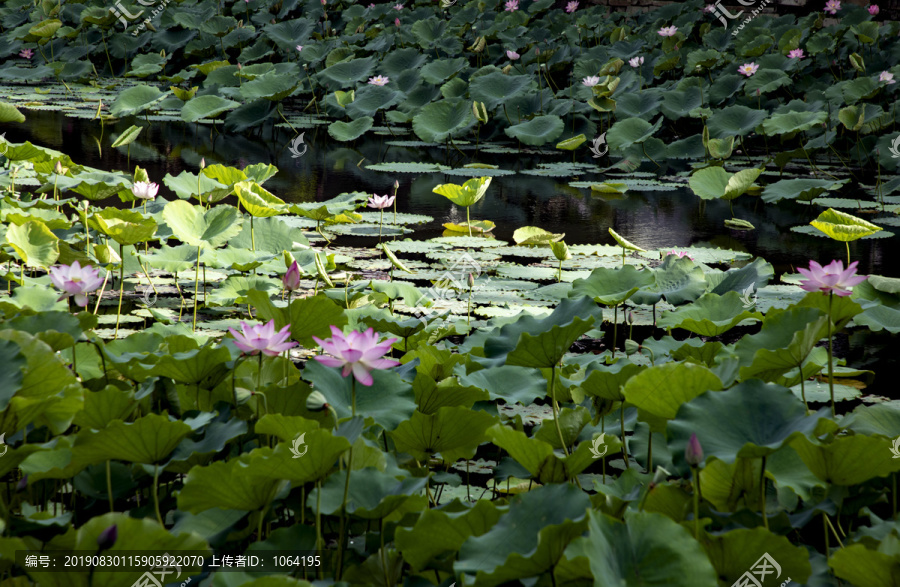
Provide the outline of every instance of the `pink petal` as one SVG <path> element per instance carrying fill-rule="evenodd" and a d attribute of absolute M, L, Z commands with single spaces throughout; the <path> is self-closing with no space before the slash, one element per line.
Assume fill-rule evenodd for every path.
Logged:
<path fill-rule="evenodd" d="M 353 374 L 360 383 L 365 386 L 371 386 L 373 383 L 373 379 L 371 374 L 362 363 L 353 363 L 352 368 Z"/>
<path fill-rule="evenodd" d="M 336 358 L 330 356 L 322 355 L 317 355 L 313 358 L 322 364 L 329 367 L 340 367 L 345 365 L 345 362 Z"/>

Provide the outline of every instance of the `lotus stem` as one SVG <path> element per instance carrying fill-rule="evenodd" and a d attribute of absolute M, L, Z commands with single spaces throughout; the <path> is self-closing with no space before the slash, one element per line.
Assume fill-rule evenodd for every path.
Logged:
<path fill-rule="evenodd" d="M 110 460 L 106 460 L 106 483 L 108 495 L 108 499 L 111 513 L 115 512 L 114 507 L 114 502 L 112 490 L 111 475 L 111 467 Z"/>
<path fill-rule="evenodd" d="M 123 299 L 124 287 L 124 255 L 123 251 L 124 247 L 122 244 L 119 244 L 120 268 L 120 293 L 114 338 L 117 338 L 117 336 L 121 314 L 121 308 Z"/>
<path fill-rule="evenodd" d="M 766 460 L 766 456 L 763 456 L 761 463 L 760 486 L 760 509 L 765 529 L 768 530 L 769 526 L 766 509 L 766 480 L 765 476 Z"/>
<path fill-rule="evenodd" d="M 470 237 L 472 237 L 470 214 L 469 206 L 466 207 L 467 219 L 467 225 L 469 236 Z"/>
<path fill-rule="evenodd" d="M 153 489 L 153 495 L 155 511 L 157 519 L 161 527 L 165 528 L 162 517 L 160 512 L 159 503 L 158 489 L 159 469 L 159 465 L 156 463 L 154 472 Z"/>
<path fill-rule="evenodd" d="M 625 403 L 623 400 L 620 409 L 620 425 L 622 437 L 622 447 L 623 453 L 626 469 L 630 469 L 629 460 L 627 449 L 625 432 L 624 423 L 624 419 Z"/>
<path fill-rule="evenodd" d="M 694 534 L 695 540 L 699 540 L 700 525 L 699 510 L 699 503 L 700 497 L 699 493 L 700 481 L 699 477 L 700 475 L 699 468 L 693 465 L 691 468 L 694 482 L 693 499 L 694 521 Z"/>
<path fill-rule="evenodd" d="M 197 259 L 195 269 L 195 281 L 194 304 L 193 322 L 192 331 L 196 331 L 197 319 L 198 298 L 199 292 L 199 272 L 200 256 L 201 248 L 198 244 L 197 251 Z"/>
<path fill-rule="evenodd" d="M 569 455 L 559 422 L 559 408 L 555 394 L 555 371 L 556 365 L 554 364 L 551 368 L 550 390 L 553 410 L 554 422 L 562 447 L 564 453 L 567 457 Z"/>
<path fill-rule="evenodd" d="M 828 324 L 828 369 L 829 389 L 831 401 L 831 409 L 833 418 L 836 415 L 833 380 L 833 338 L 832 311 L 833 293 L 829 291 Z"/>
<path fill-rule="evenodd" d="M 467 306 L 467 326 L 469 325 L 470 321 L 471 301 L 473 288 L 470 285 L 469 290 L 469 294 Z"/>
<path fill-rule="evenodd" d="M 379 242 L 381 242 L 382 235 L 383 219 L 384 210 L 383 207 L 380 211 L 379 235 Z"/>
<path fill-rule="evenodd" d="M 802 364 L 802 359 L 798 366 L 800 373 L 801 395 L 806 408 L 806 415 L 809 415 L 810 411 L 805 395 L 805 377 L 803 373 Z"/>
<path fill-rule="evenodd" d="M 102 297 L 103 293 L 104 293 L 108 278 L 111 272 L 107 271 L 100 291 L 97 297 L 97 299 L 93 313 L 95 315 L 97 314 Z"/>
<path fill-rule="evenodd" d="M 847 254 L 847 264 L 849 267 L 850 263 L 850 258 L 849 241 L 845 241 L 846 250 Z"/>
<path fill-rule="evenodd" d="M 342 571 L 345 547 L 345 541 L 349 542 L 349 536 L 346 536 L 348 530 L 346 526 L 347 520 L 347 502 L 349 493 L 350 477 L 352 469 L 353 449 L 351 444 L 348 455 L 347 468 L 342 502 L 339 541 L 337 569 L 337 574 L 336 579 L 340 580 L 342 576 Z M 356 378 L 351 376 L 352 418 L 356 416 Z"/>
<path fill-rule="evenodd" d="M 251 250 L 255 252 L 255 241 L 254 224 L 253 220 L 254 218 L 252 214 L 250 216 L 251 238 Z"/>
<path fill-rule="evenodd" d="M 614 307 L 613 335 L 612 357 L 615 358 L 617 347 L 617 311 L 618 303 Z"/>

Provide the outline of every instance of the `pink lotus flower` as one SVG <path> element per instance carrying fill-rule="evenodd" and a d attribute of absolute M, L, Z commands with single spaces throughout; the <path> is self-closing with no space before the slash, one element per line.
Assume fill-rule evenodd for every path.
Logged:
<path fill-rule="evenodd" d="M 297 262 L 295 259 L 285 274 L 282 280 L 283 286 L 285 290 L 291 292 L 299 288 L 300 280 L 300 270 Z"/>
<path fill-rule="evenodd" d="M 665 37 L 669 37 L 674 36 L 677 32 L 677 27 L 673 26 L 663 27 L 657 31 L 659 35 Z"/>
<path fill-rule="evenodd" d="M 845 271 L 842 261 L 836 259 L 824 267 L 814 261 L 810 261 L 810 269 L 798 268 L 798 271 L 808 279 L 799 283 L 804 291 L 813 292 L 833 293 L 839 296 L 850 296 L 852 287 L 866 280 L 866 276 L 856 276 L 856 267 L 859 261 L 853 261 Z"/>
<path fill-rule="evenodd" d="M 298 52 L 302 52 L 303 48 L 303 46 L 298 44 L 296 47 L 295 47 Z"/>
<path fill-rule="evenodd" d="M 580 3 L 576 0 L 571 0 L 573 1 L 568 2 L 566 6 L 565 11 L 568 13 L 572 13 L 578 8 L 579 4 Z"/>
<path fill-rule="evenodd" d="M 132 192 L 135 197 L 144 200 L 150 200 L 155 198 L 159 189 L 159 185 L 152 182 L 135 182 L 132 188 Z"/>
<path fill-rule="evenodd" d="M 691 467 L 696 467 L 704 461 L 704 454 L 699 441 L 695 433 L 692 433 L 685 450 L 685 460 Z"/>
<path fill-rule="evenodd" d="M 19 52 L 19 56 L 26 59 L 30 59 L 33 57 L 34 53 L 31 49 L 23 49 L 23 50 Z"/>
<path fill-rule="evenodd" d="M 824 11 L 830 14 L 835 15 L 840 8 L 841 8 L 841 4 L 839 0 L 828 0 L 825 5 Z"/>
<path fill-rule="evenodd" d="M 511 60 L 517 60 L 520 58 L 520 54 L 514 51 L 508 50 L 506 52 L 507 57 Z"/>
<path fill-rule="evenodd" d="M 398 11 L 400 11 L 404 8 L 403 4 L 399 4 L 394 5 L 393 8 Z"/>
<path fill-rule="evenodd" d="M 640 66 L 644 63 L 644 57 L 640 56 L 636 57 L 634 57 L 630 59 L 628 63 L 631 67 L 636 68 Z"/>
<path fill-rule="evenodd" d="M 399 361 L 382 358 L 384 354 L 390 350 L 392 344 L 400 339 L 390 338 L 379 343 L 377 335 L 371 327 L 365 332 L 351 331 L 346 337 L 337 326 L 331 326 L 333 337 L 323 341 L 316 337 L 311 337 L 329 356 L 318 355 L 313 358 L 328 367 L 342 367 L 342 376 L 347 377 L 351 372 L 357 381 L 366 386 L 371 386 L 373 382 L 371 371 L 378 369 L 387 369 L 400 365 Z"/>
<path fill-rule="evenodd" d="M 582 83 L 584 86 L 591 87 L 598 85 L 600 82 L 599 76 L 591 76 L 583 78 Z"/>
<path fill-rule="evenodd" d="M 667 255 L 674 255 L 680 258 L 682 258 L 686 257 L 692 260 L 693 261 L 694 260 L 692 256 L 688 255 L 689 254 L 685 251 L 678 251 L 673 249 L 668 252 Z"/>
<path fill-rule="evenodd" d="M 707 4 L 703 9 L 704 14 L 705 13 L 710 13 L 714 11 L 715 7 L 711 4 Z"/>
<path fill-rule="evenodd" d="M 874 16 L 878 14 L 879 14 L 880 10 L 879 6 L 877 5 L 868 5 L 867 9 L 870 15 Z"/>
<path fill-rule="evenodd" d="M 374 195 L 368 199 L 368 207 L 382 210 L 391 206 L 395 200 L 395 196 L 390 196 L 386 195 L 382 196 Z"/>
<path fill-rule="evenodd" d="M 895 82 L 894 78 L 894 74 L 887 71 L 883 71 L 879 76 L 879 81 L 884 82 L 888 85 L 894 84 Z"/>
<path fill-rule="evenodd" d="M 759 67 L 757 64 L 751 62 L 743 65 L 738 68 L 738 73 L 749 77 L 756 73 Z"/>
<path fill-rule="evenodd" d="M 295 342 L 286 342 L 290 336 L 290 325 L 286 325 L 276 333 L 274 327 L 274 320 L 270 320 L 267 324 L 251 326 L 243 321 L 240 322 L 242 332 L 238 332 L 232 328 L 228 329 L 234 338 L 236 346 L 245 354 L 252 356 L 262 353 L 268 356 L 275 356 L 299 344 Z"/>
<path fill-rule="evenodd" d="M 511 11 L 509 12 L 515 11 L 519 9 L 519 0 L 507 0 L 505 3 L 505 11 Z"/>
<path fill-rule="evenodd" d="M 401 24 L 401 22 L 399 18 L 395 18 L 395 26 L 398 28 L 400 28 Z"/>
<path fill-rule="evenodd" d="M 50 268 L 49 274 L 51 281 L 56 288 L 64 292 L 57 301 L 73 296 L 76 304 L 81 307 L 87 306 L 88 299 L 86 294 L 96 290 L 105 281 L 99 275 L 98 269 L 87 264 L 83 268 L 77 260 L 70 265 L 58 265 Z"/>
<path fill-rule="evenodd" d="M 795 58 L 798 59 L 801 59 L 805 57 L 804 52 L 802 49 L 798 48 L 799 49 L 794 49 L 790 51 L 789 50 L 788 57 L 793 59 Z"/>
<path fill-rule="evenodd" d="M 383 86 L 389 83 L 389 77 L 379 75 L 369 78 L 368 83 L 369 85 Z"/>

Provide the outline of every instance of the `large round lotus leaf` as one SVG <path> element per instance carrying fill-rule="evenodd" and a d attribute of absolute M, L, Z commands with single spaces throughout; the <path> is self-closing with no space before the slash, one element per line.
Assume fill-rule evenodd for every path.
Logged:
<path fill-rule="evenodd" d="M 624 267 L 613 269 L 601 267 L 593 270 L 588 278 L 575 280 L 572 291 L 568 294 L 570 298 L 588 296 L 598 303 L 609 306 L 621 304 L 641 288 L 652 286 L 655 278 L 653 271 L 640 271 L 630 265 L 625 265 Z"/>
<path fill-rule="evenodd" d="M 653 89 L 646 89 L 642 92 L 633 92 L 624 94 L 616 100 L 616 116 L 624 120 L 630 118 L 635 118 L 648 119 L 659 113 L 662 100 L 659 90 Z"/>
<path fill-rule="evenodd" d="M 313 429 L 303 433 L 305 444 L 311 447 L 302 458 L 297 459 L 289 449 L 298 433 L 293 434 L 277 445 L 275 449 L 266 460 L 268 466 L 265 471 L 261 470 L 260 475 L 274 480 L 287 479 L 297 486 L 324 478 L 334 467 L 339 457 L 350 448 L 350 444 L 346 438 L 334 435 L 331 430 Z M 272 434 L 276 429 L 261 420 L 255 427 L 255 432 L 263 434 Z"/>
<path fill-rule="evenodd" d="M 379 110 L 388 108 L 401 100 L 402 94 L 396 90 L 383 86 L 367 85 L 357 91 L 355 98 L 351 103 L 346 106 L 347 113 L 351 118 L 358 119 L 362 117 L 372 116 Z"/>
<path fill-rule="evenodd" d="M 60 255 L 59 244 L 59 238 L 41 221 L 29 221 L 19 225 L 11 224 L 6 233 L 6 241 L 11 246 L 22 261 L 26 264 L 33 267 L 42 267 L 47 269 L 57 261 Z"/>
<path fill-rule="evenodd" d="M 80 433 L 72 451 L 74 460 L 85 465 L 102 462 L 113 459 L 146 464 L 157 464 L 167 457 L 192 430 L 189 425 L 181 421 L 173 421 L 167 416 L 150 413 L 145 415 L 133 422 L 112 421 L 106 428 L 98 431 L 84 430 Z"/>
<path fill-rule="evenodd" d="M 222 369 L 223 364 L 233 359 L 231 353 L 227 347 L 206 344 L 202 347 L 164 355 L 147 370 L 149 376 L 167 377 L 179 383 L 192 384 L 198 384 L 206 380 Z"/>
<path fill-rule="evenodd" d="M 851 430 L 859 434 L 874 435 L 880 435 L 890 438 L 894 438 L 900 434 L 900 402 L 894 400 L 887 403 L 872 405 L 860 405 L 850 414 L 841 421 L 841 427 Z"/>
<path fill-rule="evenodd" d="M 871 549 L 863 544 L 854 544 L 837 550 L 828 562 L 836 577 L 844 580 L 851 584 L 866 587 L 897 587 L 900 574 L 900 557 Z"/>
<path fill-rule="evenodd" d="M 239 234 L 241 229 L 242 217 L 235 207 L 219 205 L 206 210 L 199 206 L 195 206 L 181 200 L 168 203 L 162 213 L 163 218 L 178 239 L 187 244 L 199 247 L 217 248 Z"/>
<path fill-rule="evenodd" d="M 685 465 L 684 452 L 691 435 L 696 434 L 706 457 L 714 456 L 727 463 L 732 463 L 738 458 L 757 458 L 769 455 L 796 438 L 813 432 L 819 419 L 817 415 L 806 416 L 806 406 L 786 388 L 752 379 L 725 391 L 703 394 L 681 407 L 675 419 L 668 423 L 667 434 L 670 451 L 677 466 Z"/>
<path fill-rule="evenodd" d="M 551 233 L 538 227 L 526 226 L 515 230 L 512 237 L 514 241 L 517 245 L 545 245 L 553 242 L 560 241 L 566 234 L 557 234 Z"/>
<path fill-rule="evenodd" d="M 471 108 L 467 102 L 462 100 L 450 100 L 446 99 L 427 104 L 413 119 L 413 130 L 420 139 L 427 142 L 441 143 L 454 136 L 461 134 L 470 128 L 475 121 Z"/>
<path fill-rule="evenodd" d="M 675 310 L 664 312 L 658 323 L 661 328 L 682 328 L 703 336 L 717 336 L 729 330 L 745 320 L 757 321 L 763 318 L 761 313 L 748 311 L 743 298 L 736 292 L 732 291 L 722 295 L 710 293 L 705 294 L 693 303 Z"/>
<path fill-rule="evenodd" d="M 203 203 L 214 203 L 224 198 L 232 192 L 233 188 L 228 184 L 222 183 L 202 173 L 198 175 L 183 171 L 177 176 L 166 174 L 163 178 L 163 183 L 170 189 L 175 192 L 178 197 L 185 200 L 197 196 L 198 186 L 201 191 Z M 240 180 L 247 179 L 241 176 Z"/>
<path fill-rule="evenodd" d="M 764 110 L 755 110 L 742 105 L 733 105 L 714 111 L 708 122 L 708 126 L 710 137 L 723 139 L 733 136 L 745 136 L 755 129 L 768 115 Z"/>
<path fill-rule="evenodd" d="M 664 117 L 660 117 L 654 125 L 640 118 L 631 118 L 616 122 L 607 133 L 607 139 L 610 149 L 616 151 L 620 151 L 634 144 L 642 143 L 652 136 L 661 127 Z"/>
<path fill-rule="evenodd" d="M 515 138 L 527 145 L 534 146 L 539 146 L 553 141 L 561 136 L 565 126 L 561 118 L 555 115 L 545 115 L 543 116 L 538 116 L 528 121 L 504 129 L 505 134 L 510 137 Z"/>
<path fill-rule="evenodd" d="M 834 485 L 849 486 L 857 485 L 876 477 L 885 477 L 900 470 L 900 459 L 892 458 L 892 441 L 886 438 L 854 435 L 832 438 L 831 442 L 820 444 L 811 442 L 806 436 L 800 436 L 791 442 L 792 447 L 811 471 L 821 480 Z"/>
<path fill-rule="evenodd" d="M 258 77 L 248 82 L 244 82 L 240 87 L 240 95 L 245 100 L 250 101 L 262 98 L 273 101 L 281 100 L 291 95 L 298 85 L 298 81 L 290 76 L 286 75 L 281 75 L 275 72 Z"/>
<path fill-rule="evenodd" d="M 421 69 L 422 77 L 427 83 L 434 84 L 441 84 L 450 77 L 458 72 L 464 67 L 468 65 L 468 59 L 460 57 L 453 59 L 443 59 L 433 61 Z"/>
<path fill-rule="evenodd" d="M 149 240 L 156 233 L 157 223 L 152 217 L 146 217 L 137 211 L 106 208 L 90 217 L 90 225 L 121 245 L 131 245 Z"/>
<path fill-rule="evenodd" d="M 723 198 L 728 200 L 733 199 L 745 193 L 762 171 L 761 169 L 747 169 L 731 174 L 720 167 L 709 167 L 695 172 L 690 179 L 690 186 L 694 193 L 703 199 L 712 199 Z"/>
<path fill-rule="evenodd" d="M 250 511 L 259 510 L 268 505 L 278 492 L 279 488 L 288 482 L 273 476 L 277 465 L 268 458 L 272 450 L 265 447 L 226 461 L 217 461 L 205 466 L 195 466 L 189 471 L 177 499 L 179 509 L 195 513 L 202 512 L 214 508 Z"/>
<path fill-rule="evenodd" d="M 461 458 L 469 458 L 473 457 L 479 445 L 486 440 L 485 430 L 497 421 L 495 417 L 483 412 L 461 407 L 442 407 L 432 414 L 424 414 L 417 410 L 410 419 L 403 422 L 390 434 L 396 445 L 398 451 L 407 453 L 424 462 L 438 452 L 446 463 L 451 463 Z"/>
<path fill-rule="evenodd" d="M 337 121 L 332 122 L 328 128 L 328 132 L 331 137 L 340 142 L 348 142 L 357 139 L 373 127 L 374 120 L 371 116 L 364 116 L 351 122 Z"/>
<path fill-rule="evenodd" d="M 652 305 L 658 303 L 663 296 L 668 303 L 675 305 L 694 301 L 702 295 L 707 287 L 707 283 L 702 268 L 686 257 L 679 257 L 671 255 L 666 257 L 662 265 L 653 270 L 655 282 L 648 286 L 643 287 L 632 295 L 631 300 L 635 304 Z"/>
<path fill-rule="evenodd" d="M 408 47 L 400 49 L 394 49 L 385 56 L 381 64 L 381 68 L 387 76 L 398 76 L 406 71 L 420 70 L 427 61 L 427 56 L 422 54 L 419 50 L 413 47 Z"/>
<path fill-rule="evenodd" d="M 110 107 L 110 114 L 117 117 L 121 117 L 138 114 L 165 98 L 168 94 L 160 91 L 157 87 L 148 85 L 141 85 L 135 87 L 129 88 L 122 91 Z"/>
<path fill-rule="evenodd" d="M 347 497 L 347 511 L 356 516 L 368 519 L 377 519 L 385 517 L 408 501 L 424 501 L 423 491 L 428 478 L 410 476 L 399 480 L 392 474 L 371 467 L 353 471 L 350 477 L 349 490 Z M 328 476 L 320 489 L 311 490 L 307 505 L 314 506 L 319 500 L 322 514 L 333 514 L 341 510 L 346 480 L 346 470 Z M 411 509 L 420 509 L 417 505 Z"/>
<path fill-rule="evenodd" d="M 0 103 L 0 123 L 15 122 L 20 123 L 26 120 L 25 116 L 13 105 L 4 103 Z"/>
<path fill-rule="evenodd" d="M 388 163 L 382 163 L 364 166 L 368 169 L 387 172 L 399 173 L 420 173 L 439 172 L 449 169 L 451 167 L 439 164 L 418 162 L 392 162 Z"/>
<path fill-rule="evenodd" d="M 862 305 L 864 309 L 863 313 L 854 317 L 854 322 L 858 325 L 868 326 L 872 331 L 879 331 L 885 329 L 892 334 L 900 332 L 900 292 L 891 293 L 874 288 L 873 284 L 879 285 L 883 288 L 896 289 L 895 285 L 890 282 L 900 282 L 896 279 L 887 280 L 878 276 L 869 276 L 868 280 L 861 283 L 853 288 L 852 298 Z"/>
<path fill-rule="evenodd" d="M 458 380 L 461 385 L 472 386 L 489 392 L 491 400 L 502 399 L 506 404 L 519 403 L 526 405 L 532 403 L 535 399 L 545 397 L 547 390 L 547 381 L 538 369 L 506 365 L 498 367 L 483 369 L 467 374 L 458 374 Z"/>
<path fill-rule="evenodd" d="M 523 95 L 530 86 L 535 82 L 530 76 L 516 75 L 506 75 L 498 71 L 475 77 L 471 80 L 469 87 L 469 94 L 473 101 L 484 102 L 486 109 L 491 110 L 510 99 Z"/>
<path fill-rule="evenodd" d="M 706 278 L 709 285 L 709 291 L 720 295 L 731 291 L 740 292 L 745 296 L 748 288 L 757 290 L 765 286 L 775 273 L 772 265 L 766 262 L 761 258 L 757 258 L 752 262 L 738 269 L 732 269 L 722 273 L 708 272 Z"/>
<path fill-rule="evenodd" d="M 624 514 L 624 522 L 595 510 L 589 511 L 588 535 L 577 539 L 566 549 L 565 556 L 568 561 L 557 571 L 562 574 L 580 558 L 586 559 L 596 585 L 614 585 L 626 587 L 716 587 L 718 583 L 715 571 L 702 547 L 684 527 L 663 514 L 652 512 L 639 512 L 628 509 Z"/>
<path fill-rule="evenodd" d="M 850 180 L 838 180 L 807 178 L 782 180 L 768 185 L 764 188 L 761 196 L 763 201 L 767 203 L 777 202 L 783 199 L 794 199 L 804 201 L 811 200 L 828 190 L 838 189 Z"/>
<path fill-rule="evenodd" d="M 263 188 L 255 182 L 249 181 L 240 181 L 234 184 L 234 191 L 244 208 L 254 217 L 271 217 L 282 213 L 286 211 L 286 206 L 285 202 Z"/>
<path fill-rule="evenodd" d="M 299 19 L 285 20 L 272 24 L 267 24 L 262 28 L 262 32 L 279 46 L 283 51 L 295 51 L 295 46 L 299 43 L 303 45 L 315 28 L 315 22 L 311 20 L 303 18 L 297 18 Z"/>
<path fill-rule="evenodd" d="M 216 95 L 206 95 L 193 98 L 184 104 L 181 111 L 181 118 L 186 122 L 195 122 L 201 119 L 212 118 L 226 111 L 235 109 L 241 105 L 240 103 L 220 97 Z"/>
<path fill-rule="evenodd" d="M 826 111 L 806 112 L 799 112 L 793 111 L 773 115 L 762 123 L 763 129 L 766 134 L 770 136 L 794 133 L 807 130 L 820 125 L 828 120 L 828 115 Z"/>
<path fill-rule="evenodd" d="M 333 84 L 332 88 L 337 89 L 343 89 L 363 80 L 371 75 L 374 70 L 376 63 L 375 58 L 371 57 L 360 59 L 353 59 L 349 61 L 337 63 L 325 69 L 318 74 L 318 78 L 323 82 L 329 82 Z"/>
<path fill-rule="evenodd" d="M 660 418 L 668 420 L 674 418 L 680 407 L 694 398 L 709 391 L 719 391 L 722 387 L 722 383 L 718 376 L 704 366 L 692 363 L 671 362 L 661 365 L 653 366 L 638 373 L 628 380 L 622 392 L 627 402 L 638 408 L 640 412 L 650 415 L 651 428 L 657 431 L 662 431 L 655 420 Z"/>
<path fill-rule="evenodd" d="M 646 368 L 626 360 L 619 360 L 613 364 L 608 366 L 604 362 L 596 361 L 588 365 L 584 379 L 579 384 L 583 391 L 588 395 L 614 401 L 625 401 L 623 389 L 628 380 L 642 371 Z"/>
<path fill-rule="evenodd" d="M 673 120 L 686 116 L 693 110 L 702 106 L 702 101 L 703 95 L 700 87 L 696 86 L 685 86 L 675 90 L 671 90 L 663 93 L 663 98 L 661 109 L 664 115 Z"/>
<path fill-rule="evenodd" d="M 709 537 L 705 547 L 711 563 L 715 568 L 720 580 L 731 585 L 749 572 L 754 577 L 760 577 L 758 572 L 754 573 L 755 568 L 764 562 L 768 566 L 765 583 L 773 584 L 790 578 L 792 583 L 804 585 L 812 572 L 807 550 L 801 546 L 795 546 L 784 536 L 775 534 L 764 528 L 740 528 Z"/>
<path fill-rule="evenodd" d="M 881 228 L 867 221 L 852 215 L 829 208 L 823 212 L 814 220 L 810 224 L 834 240 L 844 242 L 853 241 L 863 237 L 868 236 L 882 230 Z"/>

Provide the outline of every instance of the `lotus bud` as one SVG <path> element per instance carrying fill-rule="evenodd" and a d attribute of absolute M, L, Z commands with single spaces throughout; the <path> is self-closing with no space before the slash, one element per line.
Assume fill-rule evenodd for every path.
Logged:
<path fill-rule="evenodd" d="M 692 434 L 685 450 L 685 461 L 692 467 L 696 467 L 705 460 L 702 448 L 698 439 L 695 433 Z"/>
<path fill-rule="evenodd" d="M 659 484 L 664 482 L 667 478 L 671 476 L 671 473 L 662 467 L 658 465 L 654 474 L 653 482 Z"/>
<path fill-rule="evenodd" d="M 58 160 L 55 165 L 54 170 L 55 173 L 59 175 L 63 174 L 63 168 L 60 161 Z"/>
<path fill-rule="evenodd" d="M 326 399 L 323 394 L 318 391 L 314 391 L 307 397 L 306 404 L 307 410 L 314 411 L 319 411 L 327 408 L 328 404 Z"/>
<path fill-rule="evenodd" d="M 401 22 L 399 18 L 395 18 L 394 24 L 398 29 L 401 25 Z"/>
<path fill-rule="evenodd" d="M 167 57 L 164 49 L 160 51 L 160 56 L 163 58 Z"/>
<path fill-rule="evenodd" d="M 97 539 L 97 543 L 100 549 L 101 550 L 105 550 L 113 547 L 117 539 L 118 534 L 117 525 L 113 524 L 101 532 Z"/>
<path fill-rule="evenodd" d="M 16 487 L 16 491 L 22 491 L 26 489 L 28 484 L 28 476 L 27 474 L 17 483 Z"/>
<path fill-rule="evenodd" d="M 501 69 L 502 73 L 507 74 L 512 70 L 512 66 L 511 64 L 506 66 Z"/>
<path fill-rule="evenodd" d="M 629 311 L 627 315 L 627 321 L 629 325 L 633 325 L 635 320 L 634 315 L 632 311 Z"/>
<path fill-rule="evenodd" d="M 469 272 L 467 280 L 468 286 L 470 289 L 474 287 L 475 281 L 474 274 Z"/>
<path fill-rule="evenodd" d="M 283 285 L 285 290 L 291 292 L 299 288 L 300 280 L 300 270 L 298 264 L 295 259 L 283 278 Z"/>
<path fill-rule="evenodd" d="M 206 157 L 202 158 L 201 157 L 200 168 L 200 169 L 204 169 L 206 167 L 205 158 Z"/>
<path fill-rule="evenodd" d="M 242 66 L 239 62 L 237 65 L 238 72 L 242 70 Z"/>
<path fill-rule="evenodd" d="M 627 356 L 637 353 L 641 352 L 641 345 L 635 341 L 631 339 L 627 339 L 625 342 L 625 352 Z"/>
<path fill-rule="evenodd" d="M 489 119 L 486 109 L 486 106 L 484 102 L 479 103 L 476 100 L 473 104 L 473 112 L 476 119 L 483 123 L 487 123 Z"/>
<path fill-rule="evenodd" d="M 394 189 L 397 190 L 399 187 L 399 181 L 395 179 L 394 185 Z"/>

